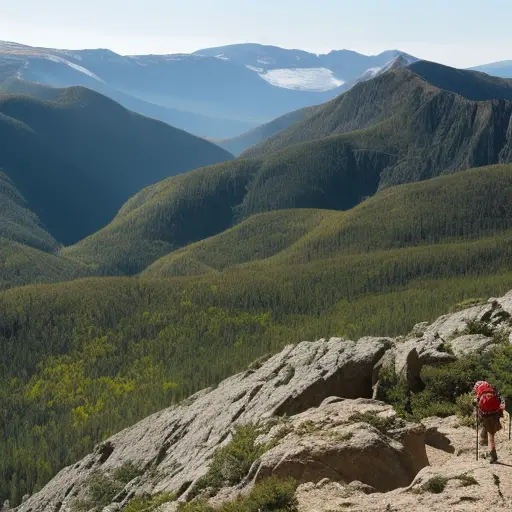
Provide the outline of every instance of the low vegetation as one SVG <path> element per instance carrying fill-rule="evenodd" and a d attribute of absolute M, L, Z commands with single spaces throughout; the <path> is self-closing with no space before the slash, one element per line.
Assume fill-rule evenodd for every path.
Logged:
<path fill-rule="evenodd" d="M 390 375 L 385 375 L 382 384 L 382 398 L 394 405 L 401 415 L 407 418 L 418 420 L 426 417 L 435 416 L 443 417 L 457 414 L 467 426 L 472 426 L 474 421 L 474 408 L 470 393 L 475 382 L 479 380 L 486 380 L 496 387 L 504 397 L 512 397 L 512 345 L 504 344 L 495 350 L 487 353 L 464 358 L 452 363 L 438 367 L 425 366 L 422 371 L 422 378 L 425 384 L 425 390 L 408 397 L 405 384 L 400 378 Z M 412 410 L 408 412 L 406 405 L 410 401 Z"/>
<path fill-rule="evenodd" d="M 142 471 L 131 463 L 126 463 L 116 469 L 113 473 L 109 474 L 97 470 L 90 474 L 86 483 L 87 493 L 87 497 L 83 499 L 76 499 L 72 504 L 72 508 L 73 512 L 100 512 L 106 506 L 110 504 L 118 493 L 134 478 L 142 474 Z M 133 512 L 138 510 L 134 508 Z"/>
<path fill-rule="evenodd" d="M 431 478 L 422 485 L 420 489 L 422 491 L 437 494 L 441 494 L 445 489 L 449 481 L 454 480 L 459 481 L 462 487 L 467 487 L 477 485 L 479 485 L 477 480 L 470 475 L 466 474 L 462 474 L 451 478 L 440 476 L 435 476 Z"/>
<path fill-rule="evenodd" d="M 226 503 L 216 508 L 211 507 L 205 501 L 193 501 L 189 503 L 184 503 L 179 505 L 178 512 L 288 512 L 296 512 L 298 503 L 295 494 L 297 483 L 293 480 L 289 479 L 283 480 L 271 477 L 256 484 L 249 494 L 245 496 L 241 496 L 231 502 Z"/>
<path fill-rule="evenodd" d="M 171 493 L 159 493 L 159 494 L 148 496 L 139 496 L 130 501 L 127 506 L 123 508 L 123 512 L 151 512 L 158 511 L 159 508 L 166 503 L 168 503 L 176 500 L 176 496 Z"/>
<path fill-rule="evenodd" d="M 262 432 L 257 426 L 250 424 L 239 426 L 228 444 L 216 450 L 210 463 L 208 473 L 199 480 L 194 489 L 195 496 L 204 489 L 208 489 L 213 494 L 223 487 L 229 487 L 240 483 L 248 473 L 253 463 L 270 448 L 264 444 L 256 444 L 256 440 Z"/>

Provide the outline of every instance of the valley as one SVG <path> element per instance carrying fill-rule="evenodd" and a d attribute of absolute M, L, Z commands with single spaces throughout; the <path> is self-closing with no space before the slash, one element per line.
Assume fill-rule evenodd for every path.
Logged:
<path fill-rule="evenodd" d="M 454 385 L 465 394 L 476 374 L 477 359 L 449 357 L 451 366 L 424 365 L 426 390 L 414 394 L 412 413 L 404 406 L 402 369 L 388 376 L 381 406 L 357 402 L 372 397 L 367 385 L 383 348 L 397 354 L 404 343 L 414 343 L 417 351 L 432 339 L 412 334 L 421 322 L 438 326 L 440 314 L 455 315 L 461 331 L 451 330 L 449 343 L 463 335 L 485 335 L 498 352 L 482 362 L 479 371 L 493 372 L 508 391 L 510 301 L 507 292 L 512 289 L 512 79 L 443 65 L 391 50 L 372 57 L 346 50 L 320 54 L 249 43 L 217 47 L 186 54 L 123 56 L 108 50 L 56 50 L 0 42 L 0 433 L 0 504 L 7 499 L 17 512 L 128 510 L 188 511 L 188 493 L 209 472 L 201 443 L 221 445 L 242 418 L 254 419 L 245 408 L 212 431 L 197 439 L 185 449 L 202 453 L 198 460 L 175 461 L 167 441 L 189 427 L 174 419 L 156 436 L 155 447 L 132 457 L 117 454 L 104 467 L 118 492 L 101 504 L 89 504 L 90 469 L 103 467 L 111 436 L 115 447 L 132 426 L 161 410 L 193 412 L 194 393 L 206 409 L 217 385 L 233 391 L 233 404 L 263 389 L 249 379 L 263 367 L 265 396 L 274 404 L 256 412 L 276 417 L 306 413 L 309 407 L 289 406 L 302 386 L 285 364 L 274 371 L 264 364 L 309 339 L 338 355 L 367 345 L 378 349 L 361 392 L 324 388 L 321 402 L 305 402 L 314 408 L 333 395 L 356 401 L 355 407 L 377 416 L 382 406 L 407 423 L 458 413 L 457 391 L 445 396 L 440 389 L 452 370 L 461 378 Z M 127 462 L 139 465 L 121 487 L 115 472 Z M 238 398 L 226 379 L 247 379 L 249 392 Z M 299 373 L 321 357 L 317 349 L 294 366 Z M 248 469 L 230 492 L 248 491 Z M 410 485 L 425 465 L 404 473 L 403 486 Z M 496 319 L 487 297 L 500 297 L 500 317 Z M 167 492 L 180 499 L 159 502 L 158 507 L 150 500 Z M 460 309 L 479 325 L 466 323 L 457 316 Z M 148 507 L 131 509 L 140 497 Z M 435 349 L 453 356 L 453 346 Z M 364 500 L 370 510 L 373 502 L 373 492 Z"/>

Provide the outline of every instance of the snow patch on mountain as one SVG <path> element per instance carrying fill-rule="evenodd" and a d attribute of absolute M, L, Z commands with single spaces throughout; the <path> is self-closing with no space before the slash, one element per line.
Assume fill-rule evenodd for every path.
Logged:
<path fill-rule="evenodd" d="M 284 69 L 278 69 L 270 70 L 265 73 L 259 73 L 262 78 L 272 85 L 288 89 L 323 92 L 342 86 L 346 82 L 335 77 L 332 71 L 326 68 L 288 68 Z"/>
<path fill-rule="evenodd" d="M 53 62 L 65 64 L 73 69 L 82 73 L 98 81 L 105 83 L 101 78 L 87 69 L 63 58 L 55 55 L 49 54 L 45 54 L 44 58 Z"/>
<path fill-rule="evenodd" d="M 246 65 L 246 67 L 252 71 L 259 73 L 263 73 L 266 71 L 262 68 L 256 67 L 250 65 Z"/>

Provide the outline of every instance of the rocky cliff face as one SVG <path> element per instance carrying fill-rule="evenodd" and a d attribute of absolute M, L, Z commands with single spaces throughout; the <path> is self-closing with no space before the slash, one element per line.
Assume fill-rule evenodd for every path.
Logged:
<path fill-rule="evenodd" d="M 218 494 L 217 500 L 244 492 L 255 483 L 269 476 L 292 477 L 302 484 L 297 491 L 300 511 L 333 511 L 333 503 L 350 510 L 406 510 L 423 499 L 436 506 L 435 510 L 459 510 L 458 506 L 470 507 L 479 500 L 461 484 L 469 480 L 459 475 L 466 472 L 485 486 L 492 484 L 480 463 L 472 462 L 473 431 L 449 424 L 410 424 L 398 418 L 392 407 L 373 399 L 379 395 L 379 378 L 383 368 L 392 368 L 406 379 L 412 389 L 421 387 L 420 371 L 423 364 L 439 364 L 470 353 L 492 349 L 496 337 L 462 334 L 469 323 L 488 326 L 487 332 L 510 336 L 511 292 L 505 296 L 440 318 L 432 324 L 418 324 L 409 335 L 395 339 L 366 337 L 356 342 L 337 338 L 289 346 L 273 357 L 253 363 L 248 370 L 224 381 L 215 389 L 203 390 L 180 404 L 151 416 L 100 444 L 93 453 L 59 473 L 45 488 L 18 507 L 17 512 L 73 511 L 76 503 L 87 498 L 92 476 L 106 477 L 128 466 L 135 471 L 113 498 L 107 510 L 121 510 L 138 495 L 172 493 L 178 501 L 162 505 L 161 511 L 175 510 L 179 501 L 187 501 L 200 492 L 200 484 L 217 449 L 229 444 L 238 425 L 249 424 L 260 425 L 262 429 L 257 443 L 266 447 L 239 484 Z M 454 508 L 449 508 L 441 497 L 428 501 L 423 493 L 426 483 L 436 476 L 454 488 Z M 495 505 L 512 504 L 512 491 L 493 486 Z M 463 447 L 461 453 L 445 449 L 451 444 L 448 436 L 456 437 Z M 505 481 L 504 466 L 496 469 L 500 481 Z M 357 496 L 355 508 L 347 508 L 346 504 L 355 502 L 351 496 Z M 452 351 L 446 351 L 446 340 L 450 340 Z"/>

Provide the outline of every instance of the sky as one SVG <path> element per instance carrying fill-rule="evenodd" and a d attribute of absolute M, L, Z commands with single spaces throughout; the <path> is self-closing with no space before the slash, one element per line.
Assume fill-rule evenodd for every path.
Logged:
<path fill-rule="evenodd" d="M 502 60 L 512 60 L 512 0 L 86 0 L 0 0 L 0 39 L 36 46 L 73 49 L 94 48 L 108 48 L 120 54 L 143 54 L 188 53 L 203 48 L 237 43 L 252 42 L 306 50 L 316 53 L 324 53 L 334 49 L 351 49 L 367 54 L 376 54 L 389 49 L 398 49 L 422 58 L 458 67 L 467 67 Z"/>

